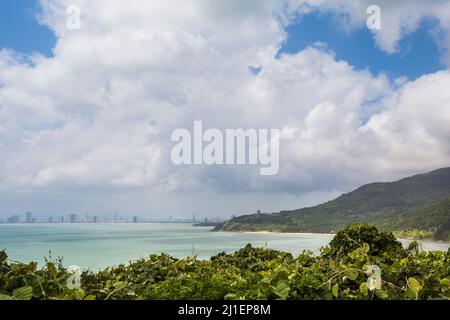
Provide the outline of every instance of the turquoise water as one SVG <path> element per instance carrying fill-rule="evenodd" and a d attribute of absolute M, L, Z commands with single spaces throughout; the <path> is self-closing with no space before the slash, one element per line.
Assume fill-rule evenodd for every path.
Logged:
<path fill-rule="evenodd" d="M 223 233 L 210 232 L 212 228 L 194 227 L 189 224 L 32 224 L 28 225 L 0 225 L 0 250 L 5 248 L 10 259 L 23 262 L 36 261 L 42 263 L 45 257 L 49 257 L 49 250 L 53 259 L 62 255 L 65 266 L 74 265 L 95 270 L 120 263 L 124 263 L 148 256 L 148 254 L 165 252 L 175 257 L 181 258 L 191 255 L 195 251 L 200 259 L 207 258 L 222 251 L 233 252 L 249 243 L 261 247 L 265 246 L 297 254 L 306 249 L 311 250 L 316 253 L 332 239 L 331 235 L 275 234 Z M 424 248 L 428 250 L 447 250 L 449 244 L 429 242 L 424 244 Z"/>

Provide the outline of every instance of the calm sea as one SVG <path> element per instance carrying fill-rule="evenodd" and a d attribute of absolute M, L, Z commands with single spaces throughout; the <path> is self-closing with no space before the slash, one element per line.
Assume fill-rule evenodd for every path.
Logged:
<path fill-rule="evenodd" d="M 179 258 L 188 256 L 195 252 L 200 259 L 207 258 L 222 251 L 233 252 L 249 243 L 255 246 L 273 248 L 297 254 L 306 249 L 318 253 L 320 248 L 328 244 L 332 237 L 328 235 L 276 234 L 222 233 L 211 232 L 211 228 L 195 227 L 189 224 L 32 224 L 28 225 L 0 225 L 0 250 L 6 249 L 10 259 L 23 262 L 36 261 L 42 263 L 50 254 L 54 258 L 62 256 L 65 265 L 76 265 L 94 270 L 146 257 L 150 254 L 164 252 Z M 450 244 L 431 242 L 423 243 L 425 250 L 447 250 Z"/>

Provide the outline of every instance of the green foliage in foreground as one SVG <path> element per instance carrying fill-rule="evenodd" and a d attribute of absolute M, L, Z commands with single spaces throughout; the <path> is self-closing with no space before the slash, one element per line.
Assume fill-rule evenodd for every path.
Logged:
<path fill-rule="evenodd" d="M 53 299 L 105 300 L 114 299 L 337 299 L 450 299 L 450 252 L 423 252 L 415 242 L 406 249 L 389 233 L 381 233 L 374 227 L 367 225 L 352 225 L 337 234 L 328 247 L 323 248 L 319 257 L 305 251 L 296 258 L 290 254 L 270 249 L 254 248 L 249 245 L 233 254 L 221 253 L 206 261 L 198 260 L 194 257 L 176 259 L 165 254 L 152 256 L 126 265 L 121 265 L 96 272 L 86 271 L 81 274 L 81 289 L 68 289 L 67 280 L 71 275 L 60 261 L 47 261 L 45 266 L 40 270 L 34 262 L 26 264 L 9 261 L 5 253 L 0 250 L 0 300 Z"/>

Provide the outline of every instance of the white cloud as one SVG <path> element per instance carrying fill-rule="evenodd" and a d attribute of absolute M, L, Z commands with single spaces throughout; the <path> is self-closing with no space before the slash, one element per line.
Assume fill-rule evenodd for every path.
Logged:
<path fill-rule="evenodd" d="M 251 201 L 261 202 L 270 210 L 301 206 L 300 198 L 284 195 L 288 193 L 329 192 L 333 194 L 372 180 L 389 179 L 449 164 L 449 94 L 450 74 L 446 71 L 421 78 L 413 82 L 399 81 L 393 86 L 385 76 L 375 77 L 368 72 L 355 70 L 349 63 L 336 60 L 332 53 L 319 48 L 309 48 L 297 54 L 275 57 L 286 36 L 283 25 L 288 19 L 282 2 L 274 1 L 247 1 L 243 7 L 242 1 L 212 2 L 204 0 L 180 1 L 162 1 L 134 0 L 127 3 L 118 0 L 76 1 L 44 0 L 42 20 L 59 35 L 53 58 L 31 57 L 31 64 L 25 64 L 23 58 L 7 50 L 0 51 L 0 189 L 15 192 L 51 190 L 85 190 L 96 197 L 90 202 L 103 209 L 96 199 L 117 199 L 119 208 L 136 203 L 145 208 L 145 199 L 158 202 L 158 208 L 195 208 L 207 189 L 210 200 L 205 210 L 217 209 L 221 213 L 240 209 L 230 201 L 221 202 L 220 197 L 236 193 L 236 203 L 246 210 L 253 208 Z M 191 128 L 194 120 L 202 120 L 206 126 L 220 128 L 282 128 L 280 175 L 271 178 L 259 176 L 257 168 L 175 167 L 170 163 L 171 131 L 180 127 Z M 70 4 L 78 4 L 82 11 L 82 30 L 66 30 L 66 7 Z M 308 1 L 320 7 L 351 12 L 357 24 L 364 18 L 358 15 L 359 5 L 345 6 L 340 2 Z M 379 35 L 378 42 L 387 51 L 393 48 L 404 33 Z M 398 13 L 400 31 L 408 24 L 413 31 L 419 15 Z M 444 7 L 433 1 L 424 12 L 436 12 L 444 27 L 447 22 Z M 257 77 L 248 70 L 250 66 L 263 68 Z M 246 202 L 240 192 L 248 192 Z M 272 194 L 272 203 L 265 192 Z M 398 8 L 392 4 L 392 13 Z"/>
<path fill-rule="evenodd" d="M 389 53 L 393 53 L 399 51 L 399 42 L 402 38 L 415 32 L 419 28 L 421 23 L 426 19 L 436 21 L 438 26 L 448 37 L 438 37 L 438 44 L 442 49 L 444 54 L 443 59 L 448 62 L 448 57 L 450 57 L 448 36 L 450 31 L 450 2 L 443 0 L 431 0 L 427 1 L 417 0 L 381 0 L 377 1 L 367 0 L 356 1 L 336 0 L 294 0 L 289 2 L 291 12 L 299 12 L 299 8 L 303 8 L 300 12 L 309 11 L 316 9 L 328 12 L 348 14 L 350 19 L 338 19 L 346 28 L 365 27 L 368 16 L 366 9 L 372 5 L 378 5 L 381 10 L 381 30 L 374 31 L 375 40 L 380 48 Z"/>

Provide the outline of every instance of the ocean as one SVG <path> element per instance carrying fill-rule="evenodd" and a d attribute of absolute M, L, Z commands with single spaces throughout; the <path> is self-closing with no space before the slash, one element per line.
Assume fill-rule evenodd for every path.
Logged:
<path fill-rule="evenodd" d="M 177 258 L 181 258 L 196 254 L 199 259 L 205 259 L 223 251 L 230 253 L 242 248 L 248 243 L 258 247 L 268 247 L 289 252 L 296 255 L 305 250 L 310 250 L 316 253 L 332 239 L 332 235 L 312 234 L 277 234 L 255 233 L 234 233 L 212 232 L 210 227 L 195 227 L 190 224 L 155 224 L 8 224 L 0 225 L 0 250 L 5 249 L 10 259 L 23 262 L 37 261 L 42 265 L 46 258 L 63 257 L 64 266 L 77 265 L 84 269 L 98 270 L 106 267 L 128 262 L 147 257 L 151 254 L 167 253 Z M 425 242 L 422 247 L 426 250 L 448 250 L 449 243 Z"/>

